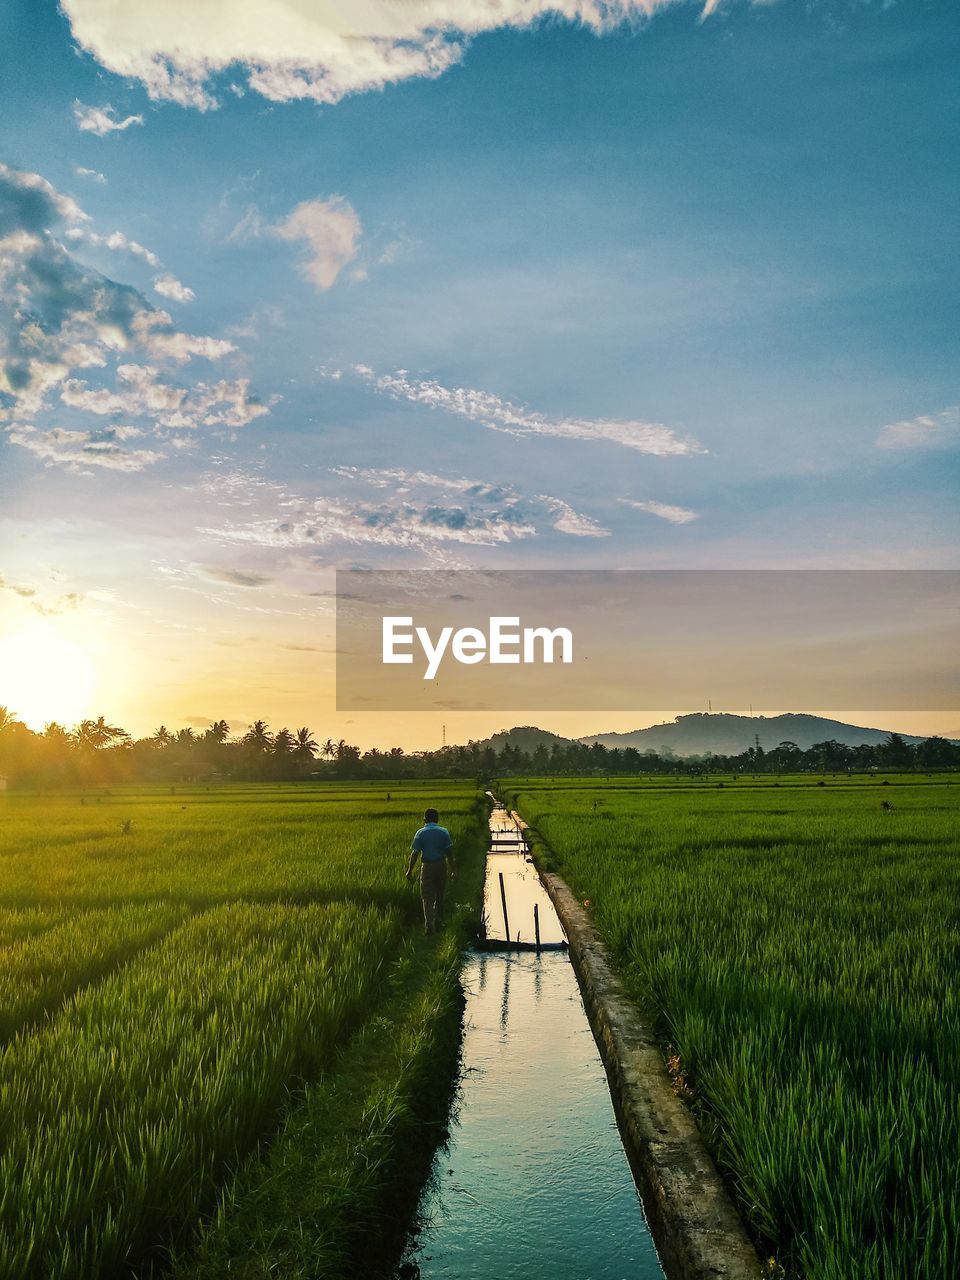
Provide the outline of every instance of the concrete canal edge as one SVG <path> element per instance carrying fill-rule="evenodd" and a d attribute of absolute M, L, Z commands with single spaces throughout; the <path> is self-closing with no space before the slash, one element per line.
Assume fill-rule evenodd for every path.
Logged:
<path fill-rule="evenodd" d="M 589 915 L 559 875 L 541 870 L 542 879 L 564 928 L 586 1009 L 606 1069 L 618 1118 L 658 1252 L 669 1280 L 759 1280 L 762 1266 L 687 1107 L 675 1094 L 657 1042 L 625 994 L 594 931 Z"/>

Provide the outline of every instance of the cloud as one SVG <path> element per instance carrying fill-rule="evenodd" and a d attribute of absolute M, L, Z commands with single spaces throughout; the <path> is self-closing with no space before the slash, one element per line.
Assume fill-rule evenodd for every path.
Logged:
<path fill-rule="evenodd" d="M 274 580 L 266 576 L 248 573 L 237 570 L 212 566 L 204 566 L 202 570 L 206 576 L 216 581 L 246 588 L 253 588 L 269 584 Z"/>
<path fill-rule="evenodd" d="M 9 439 L 47 462 L 59 462 L 70 467 L 95 466 L 117 470 L 140 470 L 162 456 L 154 450 L 122 448 L 132 429 L 114 422 L 107 430 L 70 429 L 73 424 L 38 422 L 58 389 L 64 406 L 89 412 L 142 416 L 165 428 L 217 425 L 229 428 L 243 425 L 270 410 L 250 391 L 247 379 L 206 381 L 184 388 L 165 381 L 156 366 L 166 362 L 182 365 L 197 357 L 214 361 L 237 349 L 229 340 L 178 331 L 168 312 L 151 304 L 137 289 L 111 279 L 77 261 L 63 242 L 90 241 L 152 261 L 156 256 L 118 231 L 104 237 L 90 230 L 88 215 L 41 176 L 0 165 L 0 426 L 6 425 Z M 95 389 L 74 376 L 79 370 L 101 369 L 104 385 Z M 152 363 L 138 366 L 130 358 L 138 354 Z"/>
<path fill-rule="evenodd" d="M 435 381 L 411 379 L 403 370 L 391 375 L 378 376 L 365 365 L 354 366 L 354 372 L 378 391 L 395 399 L 402 399 L 460 416 L 489 428 L 520 437 L 544 436 L 615 444 L 655 456 L 702 454 L 707 451 L 693 439 L 680 436 L 663 424 L 634 420 L 570 418 L 551 418 L 504 400 L 488 392 L 465 388 L 448 388 Z"/>
<path fill-rule="evenodd" d="M 960 406 L 954 406 L 933 415 L 924 415 L 886 425 L 881 430 L 875 440 L 876 447 L 889 450 L 902 450 L 946 448 L 960 443 Z"/>
<path fill-rule="evenodd" d="M 397 468 L 361 468 L 343 466 L 330 469 L 332 474 L 364 484 L 376 489 L 388 489 L 399 497 L 410 498 L 431 490 L 441 490 L 448 498 L 455 497 L 475 508 L 479 506 L 495 507 L 517 525 L 530 523 L 537 532 L 537 522 L 544 523 L 562 533 L 578 537 L 607 537 L 610 533 L 590 517 L 576 511 L 562 499 L 547 494 L 525 497 L 513 486 L 440 475 L 423 471 L 408 471 Z"/>
<path fill-rule="evenodd" d="M 527 29 L 544 19 L 563 18 L 601 35 L 625 23 L 639 23 L 658 10 L 687 0 L 456 0 L 420 0 L 415 4 L 292 4 L 287 0 L 263 0 L 243 6 L 239 17 L 235 0 L 206 0 L 192 9 L 189 24 L 183 21 L 180 7 L 143 0 L 60 0 L 76 41 L 106 68 L 122 77 L 139 79 L 151 97 L 206 111 L 219 105 L 212 80 L 229 68 L 235 93 L 240 90 L 238 70 L 244 71 L 248 88 L 271 101 L 308 100 L 333 104 L 349 94 L 378 89 L 413 77 L 438 77 L 460 60 L 472 36 L 500 29 Z M 707 0 L 703 15 L 712 12 L 717 0 Z"/>
<path fill-rule="evenodd" d="M 157 368 L 149 365 L 122 364 L 117 367 L 115 388 L 93 387 L 81 379 L 67 379 L 60 393 L 61 401 L 67 406 L 100 416 L 113 415 L 148 417 L 163 429 L 178 430 L 217 426 L 238 429 L 269 413 L 279 397 L 273 397 L 267 404 L 251 393 L 249 379 L 219 380 L 215 383 L 199 382 L 188 388 L 164 379 Z"/>
<path fill-rule="evenodd" d="M 283 222 L 272 228 L 273 233 L 284 240 L 305 242 L 306 252 L 302 264 L 302 272 L 318 290 L 325 291 L 332 286 L 343 268 L 357 257 L 362 224 L 348 200 L 336 195 L 326 200 L 317 199 L 301 202 Z"/>
<path fill-rule="evenodd" d="M 546 505 L 541 498 L 526 500 L 510 487 L 397 469 L 336 468 L 330 474 L 375 491 L 389 490 L 389 497 L 377 494 L 361 497 L 342 495 L 305 498 L 253 477 L 227 476 L 213 481 L 220 505 L 227 501 L 245 512 L 241 518 L 198 530 L 223 544 L 318 553 L 332 546 L 345 545 L 421 552 L 434 559 L 444 556 L 448 547 L 493 547 L 536 537 L 538 518 L 551 525 L 571 510 Z"/>
<path fill-rule="evenodd" d="M 69 592 L 52 599 L 48 596 L 46 602 L 40 598 L 40 592 L 32 586 L 10 583 L 0 576 L 0 591 L 8 591 L 29 603 L 29 607 L 41 616 L 54 617 L 75 609 L 81 604 L 85 597 L 77 592 Z M 90 592 L 91 598 L 97 594 Z"/>
<path fill-rule="evenodd" d="M 539 495 L 539 500 L 543 502 L 551 513 L 553 528 L 559 532 L 578 537 L 603 537 L 610 536 L 609 530 L 602 527 L 590 517 L 577 512 L 568 504 L 562 500 L 548 495 Z"/>
<path fill-rule="evenodd" d="M 76 175 L 90 180 L 102 185 L 106 185 L 108 180 L 102 172 L 79 165 L 75 165 L 73 170 Z"/>
<path fill-rule="evenodd" d="M 424 550 L 446 543 L 489 547 L 535 536 L 536 528 L 511 511 L 479 512 L 461 504 L 447 506 L 437 503 L 351 503 L 327 497 L 315 499 L 290 518 L 259 520 L 218 528 L 204 528 L 202 532 L 227 542 L 267 547 L 319 548 L 338 543 L 364 546 Z"/>
<path fill-rule="evenodd" d="M 59 464 L 74 472 L 90 474 L 90 467 L 127 472 L 140 471 L 160 460 L 163 455 L 155 451 L 142 449 L 130 450 L 122 447 L 122 442 L 141 433 L 135 429 L 113 428 L 97 432 L 56 428 L 46 431 L 39 431 L 29 426 L 19 426 L 9 430 L 8 434 L 11 441 L 25 448 L 49 465 Z"/>
<path fill-rule="evenodd" d="M 193 290 L 183 284 L 169 272 L 155 278 L 153 284 L 154 290 L 161 295 L 182 303 L 193 301 L 195 297 Z"/>
<path fill-rule="evenodd" d="M 39 174 L 15 170 L 0 161 L 0 251 L 11 237 L 36 237 L 43 234 L 55 223 L 77 224 L 89 222 L 89 216 L 69 197 L 59 192 Z"/>
<path fill-rule="evenodd" d="M 79 131 L 92 133 L 98 137 L 102 137 L 114 132 L 123 131 L 134 125 L 144 125 L 143 115 L 130 115 L 121 119 L 110 104 L 103 107 L 88 106 L 78 101 L 74 103 L 74 115 Z"/>
<path fill-rule="evenodd" d="M 65 234 L 65 238 L 72 243 L 87 243 L 96 247 L 104 247 L 115 252 L 124 252 L 145 262 L 152 267 L 159 268 L 161 264 L 159 257 L 140 243 L 128 237 L 119 230 L 103 235 L 84 228 L 72 227 Z"/>
<path fill-rule="evenodd" d="M 36 588 L 7 582 L 0 574 L 0 590 L 6 590 L 22 598 L 27 599 L 34 598 L 37 594 Z"/>
<path fill-rule="evenodd" d="M 154 269 L 162 269 L 162 264 L 158 255 L 135 240 L 116 230 L 104 236 L 85 227 L 71 226 L 65 233 L 65 238 L 72 244 L 86 244 L 128 254 L 145 262 Z M 153 288 L 160 295 L 182 303 L 194 301 L 195 293 L 169 272 L 163 272 L 153 279 Z"/>
<path fill-rule="evenodd" d="M 699 513 L 677 505 L 668 504 L 653 500 L 645 501 L 637 501 L 626 499 L 619 499 L 623 504 L 655 516 L 670 523 L 680 525 L 687 524 L 699 518 Z"/>

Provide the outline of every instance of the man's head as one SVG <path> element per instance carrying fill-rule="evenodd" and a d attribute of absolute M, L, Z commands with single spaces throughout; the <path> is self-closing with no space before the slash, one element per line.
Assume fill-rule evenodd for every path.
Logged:
<path fill-rule="evenodd" d="M 439 820 L 439 816 L 438 811 L 434 808 L 426 808 L 424 815 L 424 823 L 437 823 Z"/>

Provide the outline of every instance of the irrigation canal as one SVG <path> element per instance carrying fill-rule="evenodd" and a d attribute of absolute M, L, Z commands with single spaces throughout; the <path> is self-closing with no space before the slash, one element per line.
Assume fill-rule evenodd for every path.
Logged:
<path fill-rule="evenodd" d="M 619 1132 L 604 1068 L 585 1012 L 577 979 L 566 953 L 562 926 L 526 852 L 518 821 L 499 807 L 492 812 L 484 898 L 485 948 L 468 954 L 461 974 L 466 1000 L 461 1072 L 449 1141 L 437 1152 L 398 1275 L 433 1280 L 526 1280 L 538 1274 L 552 1280 L 662 1280 L 663 1275 Z"/>

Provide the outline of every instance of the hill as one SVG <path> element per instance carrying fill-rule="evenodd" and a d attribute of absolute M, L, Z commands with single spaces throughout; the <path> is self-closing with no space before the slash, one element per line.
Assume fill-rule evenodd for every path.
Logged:
<path fill-rule="evenodd" d="M 785 740 L 806 750 L 816 743 L 833 740 L 848 746 L 867 745 L 876 746 L 885 741 L 891 731 L 854 725 L 810 714 L 788 713 L 772 717 L 695 713 L 678 717 L 673 721 L 623 733 L 602 733 L 583 737 L 579 740 L 588 744 L 601 743 L 609 747 L 634 747 L 642 751 L 652 750 L 660 754 L 671 751 L 678 756 L 704 755 L 709 752 L 720 754 L 738 754 L 754 746 L 758 735 L 762 749 L 769 751 Z M 901 735 L 905 742 L 912 744 L 924 741 L 923 737 Z"/>
<path fill-rule="evenodd" d="M 554 743 L 567 743 L 572 740 L 534 726 L 517 726 L 511 729 L 497 732 L 484 742 L 483 746 L 489 746 L 499 753 L 505 746 L 531 753 L 542 745 L 549 749 Z"/>

